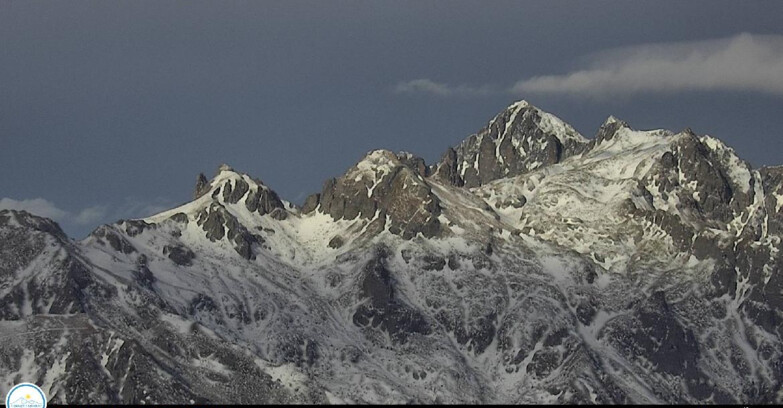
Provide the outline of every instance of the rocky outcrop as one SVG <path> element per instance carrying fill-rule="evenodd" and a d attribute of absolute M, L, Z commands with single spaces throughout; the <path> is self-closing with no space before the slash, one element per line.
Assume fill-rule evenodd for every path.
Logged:
<path fill-rule="evenodd" d="M 120 233 L 110 226 L 101 226 L 91 233 L 92 236 L 98 239 L 98 242 L 106 242 L 116 251 L 126 254 L 130 254 L 136 252 L 136 248 Z"/>
<path fill-rule="evenodd" d="M 228 182 L 224 183 L 222 191 L 223 193 L 223 199 L 225 203 L 234 204 L 238 202 L 243 198 L 250 188 L 248 183 L 242 178 L 239 178 L 232 183 Z"/>
<path fill-rule="evenodd" d="M 224 206 L 218 203 L 213 203 L 211 206 L 201 211 L 198 216 L 197 224 L 202 227 L 205 232 L 208 239 L 213 242 L 225 238 L 232 242 L 235 250 L 239 254 L 244 258 L 249 260 L 255 259 L 254 246 L 263 243 L 264 239 L 260 235 L 252 233 L 243 225 L 238 221 L 236 217 L 226 210 Z"/>
<path fill-rule="evenodd" d="M 87 294 L 90 288 L 96 287 L 96 281 L 89 268 L 78 259 L 75 249 L 57 224 L 50 220 L 21 211 L 9 210 L 1 210 L 0 215 L 0 280 L 4 288 L 0 296 L 0 320 L 20 320 L 36 314 L 60 314 L 81 313 L 85 311 L 89 296 L 100 298 L 113 296 L 113 289 L 107 288 Z M 122 239 L 118 238 L 116 242 L 120 251 Z"/>
<path fill-rule="evenodd" d="M 194 195 L 194 199 L 197 199 L 205 194 L 209 191 L 211 187 L 209 181 L 203 173 L 200 173 L 197 178 Z"/>
<path fill-rule="evenodd" d="M 0 211 L 0 227 L 19 228 L 36 231 L 47 234 L 61 241 L 67 241 L 68 237 L 57 223 L 47 218 L 37 216 L 25 211 L 11 210 L 4 209 Z"/>
<path fill-rule="evenodd" d="M 450 184 L 461 188 L 465 183 L 460 174 L 457 151 L 450 147 L 449 147 L 442 157 L 435 171 L 436 175 Z"/>
<path fill-rule="evenodd" d="M 762 187 L 765 197 L 763 204 L 766 211 L 765 212 L 769 217 L 767 225 L 768 229 L 767 234 L 783 234 L 783 205 L 783 166 L 776 166 L 774 167 L 762 167 L 759 171 Z"/>
<path fill-rule="evenodd" d="M 588 146 L 588 141 L 572 128 L 551 114 L 544 112 L 524 101 L 520 101 L 500 113 L 484 128 L 461 143 L 454 149 L 447 150 L 437 167 L 435 172 L 455 186 L 475 187 L 503 177 L 511 177 L 559 162 L 566 158 L 584 151 Z"/>
<path fill-rule="evenodd" d="M 284 209 L 284 205 L 277 194 L 273 191 L 271 189 L 258 187 L 258 189 L 251 191 L 246 199 L 245 204 L 248 210 L 252 212 L 256 212 L 260 215 L 264 215 L 272 213 L 276 209 Z"/>
<path fill-rule="evenodd" d="M 175 264 L 182 266 L 192 266 L 192 261 L 195 257 L 195 253 L 188 248 L 182 245 L 166 245 L 163 249 L 163 254 L 168 256 Z"/>
<path fill-rule="evenodd" d="M 320 201 L 320 193 L 316 193 L 308 196 L 305 201 L 301 209 L 302 213 L 306 214 L 310 213 L 316 209 L 317 209 Z"/>
<path fill-rule="evenodd" d="M 379 150 L 371 153 L 344 175 L 336 179 L 331 179 L 326 182 L 319 196 L 310 199 L 309 209 L 317 198 L 321 212 L 331 215 L 333 219 L 355 219 L 359 217 L 369 220 L 377 218 L 388 224 L 386 228 L 393 233 L 409 239 L 420 233 L 426 237 L 432 237 L 438 234 L 441 227 L 438 218 L 440 214 L 440 202 L 420 172 L 426 169 L 423 162 L 408 155 L 403 156 L 406 162 L 422 165 L 412 169 L 391 152 Z"/>
<path fill-rule="evenodd" d="M 405 343 L 411 335 L 427 335 L 432 331 L 430 325 L 422 314 L 410 306 L 403 303 L 397 298 L 391 275 L 384 263 L 389 252 L 384 248 L 378 248 L 374 257 L 363 266 L 360 293 L 360 297 L 368 301 L 359 306 L 352 316 L 354 324 L 361 327 L 367 327 L 378 328 L 387 332 L 393 341 L 397 343 Z"/>

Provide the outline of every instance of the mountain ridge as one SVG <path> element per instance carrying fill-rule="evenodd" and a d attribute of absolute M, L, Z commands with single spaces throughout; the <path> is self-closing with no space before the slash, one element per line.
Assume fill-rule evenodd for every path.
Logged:
<path fill-rule="evenodd" d="M 0 347 L 0 389 L 22 380 L 39 383 L 55 402 L 240 403 L 254 402 L 637 403 L 767 403 L 783 401 L 783 276 L 780 272 L 783 228 L 783 173 L 778 166 L 753 169 L 721 141 L 689 131 L 638 131 L 611 116 L 589 140 L 549 113 L 520 100 L 430 165 L 411 153 L 373 150 L 298 206 L 283 199 L 261 181 L 222 164 L 214 178 L 198 175 L 192 202 L 149 217 L 103 225 L 79 242 L 66 237 L 54 222 L 19 211 L 0 210 L 0 326 L 15 339 Z M 237 390 L 237 381 L 257 391 Z"/>

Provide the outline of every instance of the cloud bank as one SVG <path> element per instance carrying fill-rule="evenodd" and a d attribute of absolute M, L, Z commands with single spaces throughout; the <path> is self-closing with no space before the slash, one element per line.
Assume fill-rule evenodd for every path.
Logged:
<path fill-rule="evenodd" d="M 553 94 L 598 97 L 652 93 L 673 93 L 687 91 L 749 91 L 783 96 L 783 35 L 756 35 L 744 33 L 722 39 L 667 43 L 645 44 L 609 50 L 586 56 L 582 67 L 565 74 L 536 76 L 518 81 L 511 87 L 497 88 L 487 85 L 476 87 L 461 85 L 454 86 L 433 81 L 429 79 L 418 79 L 397 84 L 394 90 L 399 93 L 425 93 L 443 97 L 458 96 L 471 96 L 506 93 L 515 94 Z"/>
<path fill-rule="evenodd" d="M 0 210 L 4 209 L 23 210 L 33 214 L 51 219 L 60 223 L 64 223 L 76 225 L 88 225 L 96 223 L 105 217 L 106 213 L 106 207 L 102 206 L 95 206 L 86 208 L 74 213 L 58 208 L 54 203 L 42 198 L 19 200 L 8 198 L 2 198 L 0 201 Z"/>
<path fill-rule="evenodd" d="M 142 200 L 135 197 L 126 197 L 123 202 L 109 207 L 102 205 L 91 206 L 77 211 L 70 211 L 60 208 L 50 201 L 43 198 L 38 198 L 19 200 L 7 198 L 0 198 L 0 210 L 6 209 L 21 210 L 56 221 L 71 236 L 80 236 L 98 225 L 121 219 L 131 219 L 149 216 L 177 206 L 171 200 L 161 196 L 153 199 Z"/>
<path fill-rule="evenodd" d="M 591 56 L 592 63 L 586 68 L 562 75 L 539 76 L 517 82 L 510 90 L 515 93 L 535 93 L 601 95 L 674 92 L 699 90 L 704 91 L 751 91 L 783 95 L 783 36 L 760 36 L 748 34 L 741 34 L 727 39 L 661 44 L 650 44 L 613 50 Z"/>
<path fill-rule="evenodd" d="M 452 96 L 483 96 L 498 93 L 489 85 L 477 87 L 466 85 L 450 85 L 433 81 L 429 79 L 415 79 L 398 83 L 394 88 L 395 93 L 422 93 L 445 97 Z"/>

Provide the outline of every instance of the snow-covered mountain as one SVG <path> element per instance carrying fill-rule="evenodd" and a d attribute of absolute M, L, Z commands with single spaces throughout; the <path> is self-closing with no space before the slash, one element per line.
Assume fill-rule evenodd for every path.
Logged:
<path fill-rule="evenodd" d="M 783 225 L 783 167 L 753 169 L 719 140 L 691 132 L 639 131 L 611 116 L 590 140 L 556 117 L 521 100 L 497 115 L 486 127 L 447 152 L 431 167 L 413 154 L 374 150 L 299 206 L 287 202 L 259 180 L 223 165 L 211 180 L 199 175 L 193 202 L 147 218 L 101 226 L 82 242 L 69 239 L 54 222 L 23 212 L 0 210 L 0 393 L 21 381 L 38 383 L 54 403 L 192 403 L 359 402 L 606 403 L 783 403 L 783 277 L 780 272 Z"/>

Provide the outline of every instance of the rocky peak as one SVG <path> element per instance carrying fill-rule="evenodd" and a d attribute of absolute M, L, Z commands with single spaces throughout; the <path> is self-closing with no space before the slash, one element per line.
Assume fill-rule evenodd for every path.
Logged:
<path fill-rule="evenodd" d="M 479 186 L 500 178 L 515 176 L 542 167 L 559 162 L 566 158 L 583 151 L 590 142 L 570 126 L 555 116 L 540 109 L 523 100 L 511 105 L 495 117 L 487 126 L 458 145 L 452 152 L 448 150 L 434 172 L 454 185 L 463 185 L 469 187 Z"/>
<path fill-rule="evenodd" d="M 604 141 L 611 140 L 618 131 L 619 130 L 624 128 L 631 129 L 627 122 L 621 120 L 613 116 L 609 116 L 604 122 L 599 129 L 594 139 L 593 144 L 596 145 L 601 143 Z"/>
<path fill-rule="evenodd" d="M 0 320 L 20 320 L 32 315 L 43 314 L 71 314 L 84 312 L 84 298 L 80 291 L 94 282 L 83 266 L 73 255 L 76 244 L 69 239 L 56 222 L 24 211 L 10 210 L 0 210 L 0 279 L 3 289 L 0 295 Z"/>
<path fill-rule="evenodd" d="M 768 225 L 768 234 L 779 234 L 783 233 L 783 166 L 769 166 L 759 169 L 759 174 L 765 196 L 764 206 L 766 210 L 766 214 L 769 214 Z"/>
<path fill-rule="evenodd" d="M 198 176 L 196 190 L 196 200 L 178 207 L 143 220 L 125 221 L 125 232 L 131 237 L 148 228 L 156 228 L 158 223 L 163 222 L 186 223 L 193 222 L 203 230 L 206 238 L 211 241 L 228 240 L 239 254 L 246 259 L 254 259 L 256 247 L 264 242 L 263 237 L 249 230 L 250 226 L 243 225 L 241 220 L 251 219 L 255 217 L 268 216 L 277 220 L 287 219 L 289 215 L 285 204 L 275 192 L 269 188 L 260 180 L 236 171 L 228 165 L 223 164 L 219 168 L 217 174 L 210 182 L 202 174 Z M 115 245 L 110 237 L 110 230 L 100 232 L 99 237 L 109 239 L 113 246 L 132 248 L 121 243 Z M 172 248 L 168 253 L 177 258 L 188 251 Z"/>
<path fill-rule="evenodd" d="M 197 199 L 207 193 L 210 189 L 210 185 L 209 181 L 203 173 L 199 173 L 196 184 L 195 188 L 194 199 Z"/>
<path fill-rule="evenodd" d="M 218 173 L 223 172 L 234 172 L 234 169 L 230 166 L 224 163 L 218 167 Z"/>
<path fill-rule="evenodd" d="M 385 173 L 396 167 L 402 166 L 414 172 L 422 177 L 426 177 L 431 172 L 424 159 L 411 153 L 402 151 L 396 154 L 388 150 L 378 149 L 367 153 L 355 166 L 347 171 L 353 175 L 359 175 L 360 173 L 367 175 Z"/>
<path fill-rule="evenodd" d="M 538 109 L 527 101 L 523 99 L 515 102 L 510 105 L 507 109 L 514 109 L 529 108 L 533 108 Z"/>
<path fill-rule="evenodd" d="M 381 227 L 388 227 L 390 232 L 400 235 L 407 239 L 411 238 L 420 232 L 427 237 L 434 236 L 439 230 L 439 222 L 440 208 L 439 201 L 424 178 L 427 172 L 427 168 L 423 160 L 412 155 L 403 153 L 397 155 L 387 150 L 376 150 L 369 153 L 341 177 L 327 180 L 320 194 L 309 197 L 302 212 L 309 212 L 318 208 L 321 212 L 331 215 L 333 219 L 357 219 L 377 220 Z"/>
<path fill-rule="evenodd" d="M 209 193 L 213 200 L 225 204 L 237 204 L 242 202 L 249 212 L 261 215 L 271 214 L 276 208 L 284 211 L 284 204 L 276 192 L 267 187 L 260 179 L 253 178 L 246 174 L 238 172 L 226 164 L 222 164 L 219 168 L 217 174 L 211 182 L 204 183 L 200 174 L 196 192 L 199 197 Z"/>
<path fill-rule="evenodd" d="M 679 169 L 681 183 L 694 191 L 692 195 L 696 203 L 695 207 L 707 220 L 723 222 L 727 222 L 734 218 L 748 207 L 753 201 L 754 190 L 753 186 L 755 182 L 748 164 L 737 157 L 734 152 L 716 139 L 708 137 L 701 137 L 693 133 L 690 129 L 686 129 L 676 141 L 674 153 Z"/>
<path fill-rule="evenodd" d="M 48 234 L 62 241 L 68 241 L 67 236 L 56 222 L 47 218 L 37 216 L 23 210 L 18 210 L 4 209 L 0 211 L 0 227 L 13 227 L 21 229 L 27 229 Z"/>
<path fill-rule="evenodd" d="M 627 124 L 623 121 L 612 115 L 610 115 L 604 122 L 602 125 L 603 126 L 612 125 L 610 124 L 619 123 L 617 122 L 625 124 L 627 127 Z"/>
<path fill-rule="evenodd" d="M 423 177 L 428 177 L 431 173 L 431 167 L 426 165 L 426 163 L 424 159 L 413 154 L 408 152 L 399 152 L 397 155 L 397 159 L 404 165 L 410 168 L 416 172 Z"/>
<path fill-rule="evenodd" d="M 736 156 L 732 150 L 716 139 L 706 136 L 698 136 L 689 128 L 676 134 L 666 131 L 653 131 L 645 132 L 631 131 L 615 132 L 613 136 L 605 139 L 613 142 L 599 145 L 605 150 L 617 149 L 616 154 L 620 154 L 633 148 L 640 149 L 658 143 L 663 152 L 655 157 L 655 164 L 640 180 L 656 198 L 657 206 L 673 214 L 677 214 L 695 225 L 706 224 L 713 228 L 720 229 L 733 228 L 727 224 L 736 219 L 753 203 L 755 195 L 754 186 L 756 181 L 750 166 Z M 637 144 L 632 146 L 630 140 Z"/>

